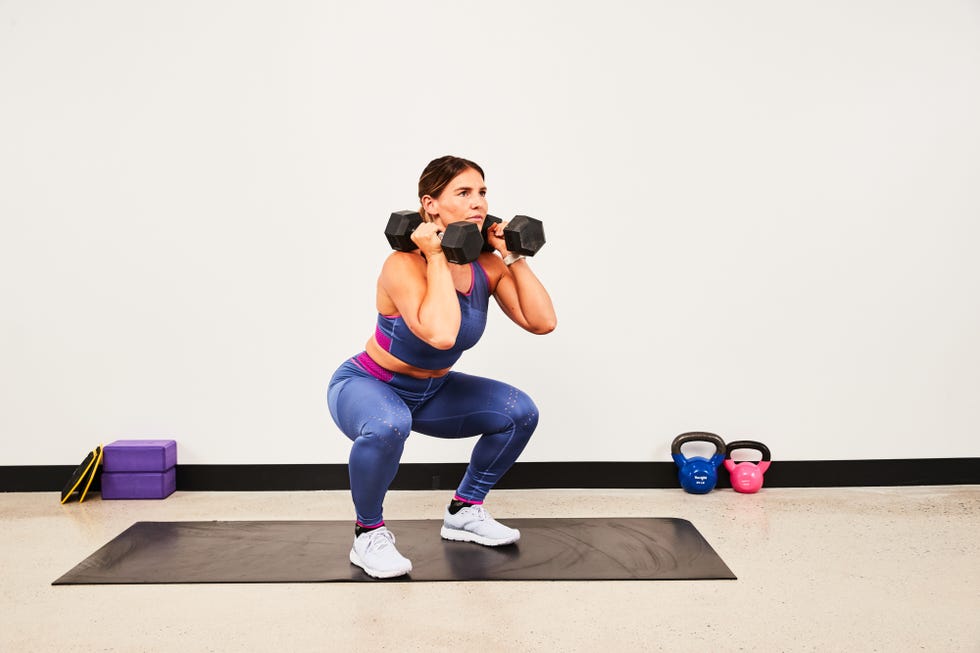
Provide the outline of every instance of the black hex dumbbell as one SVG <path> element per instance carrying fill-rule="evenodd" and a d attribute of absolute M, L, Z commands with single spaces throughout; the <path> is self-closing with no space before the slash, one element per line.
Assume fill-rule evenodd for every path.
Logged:
<path fill-rule="evenodd" d="M 478 227 L 471 222 L 456 222 L 449 225 L 441 235 L 443 251 L 449 262 L 460 264 L 465 264 L 475 261 L 478 257 L 485 242 Z M 422 222 L 422 218 L 416 209 L 392 212 L 385 230 L 385 235 L 392 249 L 407 252 L 414 251 L 418 246 L 411 240 L 411 235 Z"/>
<path fill-rule="evenodd" d="M 513 253 L 528 256 L 533 256 L 546 243 L 542 221 L 527 216 L 519 215 L 513 218 L 504 229 L 504 237 L 507 250 Z M 503 222 L 499 217 L 487 215 L 481 232 L 485 242 L 482 251 L 491 252 L 495 250 L 487 241 L 487 230 L 493 224 Z"/>

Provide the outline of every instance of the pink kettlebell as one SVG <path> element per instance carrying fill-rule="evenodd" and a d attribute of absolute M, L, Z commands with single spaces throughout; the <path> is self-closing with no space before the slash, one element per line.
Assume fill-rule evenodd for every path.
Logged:
<path fill-rule="evenodd" d="M 727 444 L 724 465 L 730 474 L 732 489 L 742 493 L 754 493 L 759 491 L 763 484 L 763 476 L 771 464 L 771 456 L 768 447 L 760 442 L 748 440 L 732 441 Z M 761 452 L 763 460 L 756 462 L 752 461 L 736 462 L 731 458 L 732 451 L 740 449 L 749 449 Z"/>

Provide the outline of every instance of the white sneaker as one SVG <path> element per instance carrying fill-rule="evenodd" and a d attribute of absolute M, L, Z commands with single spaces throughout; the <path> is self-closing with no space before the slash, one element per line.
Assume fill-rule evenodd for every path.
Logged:
<path fill-rule="evenodd" d="M 409 573 L 412 569 L 412 563 L 400 554 L 395 547 L 395 535 L 383 527 L 364 532 L 355 538 L 349 557 L 351 562 L 360 567 L 369 575 L 376 578 L 391 578 Z"/>
<path fill-rule="evenodd" d="M 497 546 L 510 544 L 519 540 L 521 531 L 503 525 L 492 518 L 482 505 L 465 506 L 455 514 L 451 514 L 447 507 L 444 517 L 444 524 L 441 529 L 441 537 L 448 540 L 474 542 L 486 546 Z"/>

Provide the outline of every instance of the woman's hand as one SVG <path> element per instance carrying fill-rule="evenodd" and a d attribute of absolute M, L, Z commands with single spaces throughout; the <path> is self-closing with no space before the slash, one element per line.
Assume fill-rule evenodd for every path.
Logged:
<path fill-rule="evenodd" d="M 507 257 L 510 253 L 506 247 L 506 242 L 504 236 L 504 230 L 509 222 L 497 222 L 486 229 L 486 241 L 499 252 L 502 257 Z"/>
<path fill-rule="evenodd" d="M 422 253 L 428 258 L 438 254 L 442 254 L 442 245 L 440 236 L 440 232 L 436 224 L 423 222 L 415 229 L 411 235 L 411 239 L 419 248 Z"/>

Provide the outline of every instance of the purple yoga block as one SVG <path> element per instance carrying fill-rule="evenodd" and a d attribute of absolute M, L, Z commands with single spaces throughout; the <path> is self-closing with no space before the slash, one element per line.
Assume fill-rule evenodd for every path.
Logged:
<path fill-rule="evenodd" d="M 101 473 L 101 498 L 106 499 L 164 499 L 176 490 L 176 480 L 175 467 L 163 472 Z"/>
<path fill-rule="evenodd" d="M 175 440 L 118 440 L 105 446 L 103 450 L 103 471 L 111 473 L 120 472 L 163 472 L 172 468 L 177 462 L 177 446 Z"/>

